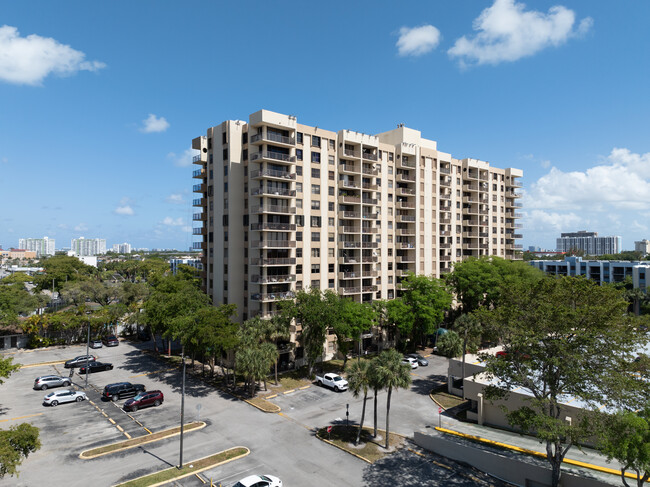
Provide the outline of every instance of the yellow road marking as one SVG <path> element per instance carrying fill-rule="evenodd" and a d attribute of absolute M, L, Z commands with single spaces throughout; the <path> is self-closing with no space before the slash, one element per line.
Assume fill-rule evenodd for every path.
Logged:
<path fill-rule="evenodd" d="M 266 396 L 265 399 L 270 399 L 274 398 L 278 396 L 278 394 L 274 394 L 272 395 Z"/>
<path fill-rule="evenodd" d="M 144 427 L 142 428 L 146 429 L 144 430 L 148 432 L 148 434 L 153 434 L 152 431 L 151 432 L 148 428 Z"/>
<path fill-rule="evenodd" d="M 304 390 L 311 387 L 311 385 L 305 385 L 307 386 L 303 386 L 298 389 L 300 390 Z"/>
<path fill-rule="evenodd" d="M 55 365 L 65 363 L 65 360 L 61 360 L 59 361 L 55 361 L 38 363 L 34 364 L 22 365 L 20 367 L 21 369 L 26 368 L 38 367 L 40 366 Z"/>
<path fill-rule="evenodd" d="M 296 389 L 291 389 L 293 390 L 285 391 L 284 390 L 283 394 L 288 394 L 296 391 L 294 390 Z"/>
<path fill-rule="evenodd" d="M 208 483 L 206 482 L 208 481 L 204 480 L 202 476 L 201 477 L 198 473 L 194 475 L 204 484 Z"/>
<path fill-rule="evenodd" d="M 121 426 L 116 424 L 116 427 L 119 431 L 124 432 L 124 430 Z"/>
<path fill-rule="evenodd" d="M 33 417 L 42 415 L 45 413 L 35 413 L 37 414 L 33 414 L 17 417 L 16 418 L 4 419 L 0 420 L 0 422 L 4 422 L 22 419 L 30 417 Z"/>
<path fill-rule="evenodd" d="M 124 430 L 123 434 L 129 439 L 133 438 L 130 436 L 132 435 L 130 435 L 126 432 Z"/>
<path fill-rule="evenodd" d="M 113 424 L 115 425 L 116 423 L 113 419 L 107 416 L 109 421 Z"/>

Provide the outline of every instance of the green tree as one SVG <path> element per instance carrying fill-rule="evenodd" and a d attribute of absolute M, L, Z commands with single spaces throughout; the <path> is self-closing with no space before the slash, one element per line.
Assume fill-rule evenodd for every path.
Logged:
<path fill-rule="evenodd" d="M 455 331 L 450 330 L 445 333 L 440 335 L 437 341 L 438 352 L 444 356 L 450 358 L 457 357 L 463 353 L 463 340 Z"/>
<path fill-rule="evenodd" d="M 39 438 L 39 429 L 27 423 L 23 423 L 18 425 L 10 427 L 9 430 L 0 430 L 0 479 L 8 474 L 11 476 L 18 475 L 18 467 L 29 454 L 34 452 L 40 448 L 41 444 Z"/>
<path fill-rule="evenodd" d="M 370 361 L 364 360 L 358 360 L 360 361 L 353 362 L 346 368 L 346 372 L 350 390 L 355 398 L 358 398 L 362 391 L 363 393 L 363 402 L 362 413 L 359 428 L 355 442 L 355 445 L 358 445 L 363 427 L 365 417 L 367 396 L 371 381 L 370 374 L 370 370 L 372 365 Z"/>
<path fill-rule="evenodd" d="M 257 316 L 243 323 L 239 330 L 238 336 L 239 340 L 239 344 L 237 348 L 235 357 L 236 367 L 239 372 L 244 375 L 246 383 L 250 389 L 251 398 L 255 395 L 255 383 L 262 380 L 266 381 L 270 366 L 277 361 L 278 353 L 277 347 L 272 343 L 264 341 L 265 337 L 265 328 L 269 325 Z"/>
<path fill-rule="evenodd" d="M 8 377 L 14 372 L 19 369 L 21 365 L 13 363 L 13 358 L 11 357 L 4 358 L 0 357 L 0 384 L 4 383 L 3 379 Z"/>
<path fill-rule="evenodd" d="M 484 354 L 486 377 L 498 379 L 499 386 L 491 385 L 484 389 L 486 399 L 507 399 L 511 391 L 519 388 L 526 392 L 525 405 L 515 409 L 508 408 L 507 417 L 510 424 L 535 435 L 546 444 L 546 456 L 551 466 L 553 486 L 558 486 L 561 473 L 561 464 L 568 450 L 579 441 L 589 437 L 592 433 L 593 423 L 585 419 L 567 423 L 561 414 L 560 399 L 571 395 L 593 409 L 606 401 L 610 407 L 622 406 L 636 408 L 644 405 L 648 387 L 647 376 L 630 374 L 635 353 L 646 341 L 645 332 L 638 327 L 634 318 L 625 314 L 627 305 L 620 292 L 609 286 L 600 286 L 585 279 L 568 277 L 560 278 L 547 277 L 532 285 L 522 282 L 504 289 L 497 309 L 480 311 L 480 321 L 490 320 L 503 338 L 507 354 L 504 358 Z"/>
<path fill-rule="evenodd" d="M 24 283 L 20 282 L 10 283 L 5 284 L 6 278 L 0 282 L 0 326 L 6 326 L 16 324 L 19 315 L 25 315 L 30 313 L 41 307 L 45 304 L 46 298 L 39 294 L 33 294 L 25 289 Z"/>
<path fill-rule="evenodd" d="M 454 321 L 454 329 L 462 339 L 462 378 L 466 377 L 465 372 L 465 364 L 466 354 L 469 346 L 472 351 L 476 351 L 478 348 L 481 331 L 481 325 L 477 318 L 471 314 L 463 314 Z"/>
<path fill-rule="evenodd" d="M 406 389 L 411 385 L 410 365 L 402 363 L 402 355 L 396 350 L 392 349 L 383 351 L 378 357 L 375 367 L 375 372 L 378 382 L 381 384 L 382 388 L 387 390 L 386 415 L 386 435 L 385 448 L 389 448 L 390 428 L 389 430 L 390 407 L 392 393 L 393 389 L 401 388 Z"/>
<path fill-rule="evenodd" d="M 638 413 L 628 412 L 622 412 L 606 417 L 604 423 L 599 448 L 610 460 L 615 459 L 621 464 L 621 478 L 624 485 L 629 487 L 625 474 L 630 469 L 637 475 L 636 486 L 641 487 L 650 479 L 650 410 L 644 409 Z"/>
<path fill-rule="evenodd" d="M 443 320 L 445 311 L 449 309 L 452 303 L 452 297 L 443 281 L 435 278 L 411 273 L 401 281 L 402 296 L 389 305 L 388 313 L 391 320 L 396 323 L 401 332 L 410 339 L 410 349 L 419 344 L 424 344 L 426 336 L 432 333 Z"/>
<path fill-rule="evenodd" d="M 338 350 L 343 356 L 343 367 L 347 367 L 348 354 L 355 340 L 359 340 L 361 344 L 361 336 L 363 332 L 371 329 L 376 319 L 375 309 L 368 303 L 357 302 L 350 299 L 340 299 L 338 318 L 335 323 L 333 329 L 337 339 L 337 346 Z"/>
<path fill-rule="evenodd" d="M 55 255 L 43 260 L 41 264 L 44 269 L 44 273 L 39 275 L 34 276 L 34 283 L 39 291 L 46 289 L 57 291 L 62 287 L 65 282 L 76 281 L 96 274 L 97 270 L 93 267 L 85 264 L 75 257 L 63 255 Z"/>

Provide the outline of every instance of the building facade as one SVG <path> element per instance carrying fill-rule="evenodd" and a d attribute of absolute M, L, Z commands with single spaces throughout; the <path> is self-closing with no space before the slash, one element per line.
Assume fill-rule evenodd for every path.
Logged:
<path fill-rule="evenodd" d="M 112 251 L 118 253 L 123 254 L 127 254 L 131 253 L 132 249 L 132 248 L 131 244 L 127 243 L 124 243 L 120 244 L 113 244 L 112 247 Z"/>
<path fill-rule="evenodd" d="M 71 240 L 71 252 L 78 256 L 91 256 L 105 254 L 106 252 L 106 240 L 97 238 L 95 239 L 87 239 L 83 237 Z"/>
<path fill-rule="evenodd" d="M 35 252 L 37 258 L 44 256 L 51 255 L 55 255 L 55 239 L 49 239 L 47 236 L 42 238 L 23 238 L 19 239 L 19 248 L 22 249 Z"/>
<path fill-rule="evenodd" d="M 583 251 L 586 255 L 594 255 L 617 254 L 622 251 L 622 238 L 618 236 L 599 237 L 597 232 L 578 231 L 576 232 L 562 233 L 560 238 L 556 239 L 557 251 L 560 252 Z"/>
<path fill-rule="evenodd" d="M 583 276 L 599 283 L 608 283 L 624 281 L 627 277 L 631 277 L 634 287 L 646 291 L 650 284 L 650 262 L 646 261 L 618 261 L 596 260 L 583 260 L 582 257 L 570 256 L 561 261 L 537 260 L 529 261 L 531 265 L 551 275 L 570 276 Z"/>
<path fill-rule="evenodd" d="M 650 254 L 650 241 L 644 239 L 640 241 L 635 241 L 635 251 L 637 252 L 641 252 L 644 256 Z"/>
<path fill-rule="evenodd" d="M 335 132 L 297 123 L 296 117 L 263 110 L 251 114 L 248 121 L 230 120 L 207 130 L 207 134 L 194 139 L 191 146 L 200 152 L 193 160 L 200 167 L 194 171 L 194 206 L 202 211 L 194 214 L 194 222 L 202 224 L 192 232 L 201 239 L 193 247 L 203 251 L 203 286 L 215 303 L 236 303 L 240 319 L 273 316 L 277 300 L 294 297 L 295 290 L 309 288 L 329 289 L 357 301 L 368 302 L 377 299 L 391 299 L 399 295 L 400 280 L 410 272 L 439 277 L 450 271 L 453 263 L 468 257 L 493 255 L 512 260 L 519 257 L 519 194 L 521 171 L 517 169 L 499 169 L 477 159 L 457 159 L 437 149 L 437 142 L 422 138 L 420 132 L 403 126 L 375 136 L 347 130 Z"/>

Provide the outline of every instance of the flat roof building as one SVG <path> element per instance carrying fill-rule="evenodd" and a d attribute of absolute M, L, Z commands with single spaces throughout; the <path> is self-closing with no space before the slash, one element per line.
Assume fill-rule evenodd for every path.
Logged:
<path fill-rule="evenodd" d="M 519 192 L 522 170 L 493 168 L 488 162 L 475 159 L 457 159 L 437 149 L 437 142 L 423 138 L 420 132 L 403 126 L 374 136 L 349 130 L 331 131 L 298 123 L 296 117 L 262 110 L 250 115 L 248 121 L 229 120 L 208 129 L 206 135 L 193 139 L 192 147 L 201 152 L 193 158 L 199 168 L 194 171 L 195 222 L 201 224 L 192 231 L 200 240 L 193 247 L 203 251 L 203 287 L 216 303 L 236 303 L 242 321 L 257 315 L 267 318 L 274 314 L 277 300 L 293 297 L 296 290 L 307 288 L 328 289 L 359 302 L 394 298 L 400 294 L 400 281 L 410 272 L 438 277 L 450 271 L 453 263 L 468 258 L 492 255 L 510 259 L 520 258 Z"/>
<path fill-rule="evenodd" d="M 563 252 L 582 251 L 587 255 L 594 255 L 619 254 L 622 250 L 622 238 L 619 236 L 598 237 L 598 232 L 577 231 L 579 232 L 572 232 L 562 233 L 560 238 L 557 239 L 556 243 L 558 252 Z"/>
<path fill-rule="evenodd" d="M 19 248 L 22 249 L 35 252 L 37 258 L 44 256 L 51 255 L 55 255 L 55 239 L 51 239 L 47 237 L 41 238 L 23 238 L 19 239 Z"/>

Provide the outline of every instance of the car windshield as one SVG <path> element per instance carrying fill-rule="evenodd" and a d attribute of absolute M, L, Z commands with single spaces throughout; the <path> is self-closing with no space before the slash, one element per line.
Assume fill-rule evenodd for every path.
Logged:
<path fill-rule="evenodd" d="M 50 393 L 46 395 L 46 397 L 50 397 L 55 395 L 55 393 L 53 392 Z"/>
<path fill-rule="evenodd" d="M 145 395 L 145 393 L 139 393 L 132 399 L 137 400 L 141 400 Z"/>

